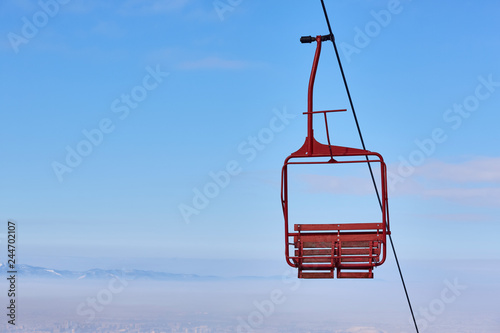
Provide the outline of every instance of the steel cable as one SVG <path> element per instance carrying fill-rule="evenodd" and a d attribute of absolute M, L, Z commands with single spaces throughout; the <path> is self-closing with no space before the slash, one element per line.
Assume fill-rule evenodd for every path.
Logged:
<path fill-rule="evenodd" d="M 366 150 L 364 141 L 354 106 L 351 96 L 349 88 L 345 75 L 334 36 L 331 26 L 328 14 L 323 0 L 321 0 L 322 7 L 330 35 L 330 39 L 333 45 L 338 63 L 351 108 L 360 139 L 363 149 Z M 392 238 L 389 232 L 389 238 L 402 283 L 411 314 L 415 328 L 417 333 L 419 333 L 418 327 L 404 279 Z M 382 203 L 376 182 L 374 176 L 373 172 L 368 156 L 365 155 L 372 180 L 379 204 L 381 209 L 383 210 Z"/>

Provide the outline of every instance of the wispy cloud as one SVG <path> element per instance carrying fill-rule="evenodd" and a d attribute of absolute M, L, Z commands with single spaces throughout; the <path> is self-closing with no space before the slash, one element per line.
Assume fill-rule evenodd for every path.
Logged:
<path fill-rule="evenodd" d="M 163 63 L 171 68 L 179 70 L 241 70 L 252 68 L 258 68 L 265 67 L 266 64 L 257 62 L 239 59 L 231 59 L 223 56 L 211 54 L 208 52 L 204 54 L 200 54 L 188 47 L 170 46 L 151 51 L 147 56 L 149 62 Z M 197 41 L 197 43 L 203 43 L 206 41 Z"/>
<path fill-rule="evenodd" d="M 428 220 L 450 221 L 453 222 L 496 222 L 497 220 L 491 215 L 480 213 L 448 213 L 442 214 L 436 213 L 422 214 L 413 214 L 416 216 L 423 219 Z"/>
<path fill-rule="evenodd" d="M 127 0 L 123 5 L 121 10 L 123 14 L 132 15 L 140 15 L 163 14 L 182 9 L 189 4 L 193 0 Z"/>
<path fill-rule="evenodd" d="M 346 330 L 345 333 L 387 333 L 386 331 L 378 329 L 371 327 L 353 327 Z M 343 333 L 342 331 L 341 333 Z"/>
<path fill-rule="evenodd" d="M 469 183 L 473 182 L 488 183 L 500 183 L 500 157 L 480 157 L 460 163 L 448 163 L 440 161 L 433 161 L 430 163 L 424 165 L 417 170 L 416 174 L 421 174 L 431 179 L 450 181 L 458 183 Z"/>
<path fill-rule="evenodd" d="M 423 195 L 430 198 L 436 197 L 441 198 L 465 205 L 486 206 L 500 206 L 500 188 L 439 188 L 437 189 L 431 189 L 423 191 Z"/>
<path fill-rule="evenodd" d="M 116 22 L 108 21 L 101 21 L 97 25 L 96 24 L 92 30 L 95 34 L 103 36 L 110 38 L 119 38 L 124 36 L 125 34 L 125 30 L 119 26 Z"/>
<path fill-rule="evenodd" d="M 371 181 L 361 177 L 350 176 L 344 177 L 325 175 L 304 174 L 299 177 L 306 185 L 306 190 L 315 193 L 322 193 L 320 192 L 329 193 L 341 194 L 364 195 L 374 194 L 373 185 Z"/>
<path fill-rule="evenodd" d="M 112 8 L 112 4 L 105 2 L 101 2 L 94 0 L 76 0 L 70 2 L 66 8 L 68 12 L 78 15 L 87 15 L 90 13 L 103 8 L 109 9 Z"/>
<path fill-rule="evenodd" d="M 34 11 L 32 10 L 36 9 L 36 4 L 34 1 L 26 0 L 10 0 L 6 1 L 1 5 L 12 5 L 22 10 L 27 11 Z"/>
<path fill-rule="evenodd" d="M 179 63 L 178 68 L 186 70 L 209 69 L 244 69 L 252 66 L 252 64 L 248 62 L 240 60 L 234 60 L 224 59 L 219 57 L 213 56 L 191 61 L 186 61 Z"/>
<path fill-rule="evenodd" d="M 406 179 L 393 194 L 396 195 L 417 195 L 428 199 L 439 198 L 464 205 L 483 206 L 491 206 L 498 207 L 500 204 L 500 157 L 477 157 L 462 162 L 452 163 L 436 160 L 431 161 L 416 169 L 413 177 Z"/>
<path fill-rule="evenodd" d="M 477 157 L 462 162 L 452 163 L 434 160 L 416 169 L 412 177 L 407 178 L 394 191 L 390 191 L 389 196 L 416 196 L 426 199 L 442 199 L 462 205 L 470 206 L 495 207 L 500 207 L 500 157 Z M 373 194 L 373 186 L 371 180 L 357 175 L 349 176 L 339 176 L 304 174 L 299 177 L 305 185 L 306 190 L 313 193 L 328 193 L 358 195 L 366 195 Z M 389 167 L 395 174 L 394 167 Z"/>

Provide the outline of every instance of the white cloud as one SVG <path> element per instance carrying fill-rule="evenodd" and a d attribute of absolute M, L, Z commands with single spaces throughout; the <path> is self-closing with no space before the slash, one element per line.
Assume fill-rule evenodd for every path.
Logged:
<path fill-rule="evenodd" d="M 491 183 L 500 183 L 500 157 L 480 157 L 478 158 L 460 163 L 447 163 L 440 161 L 433 161 L 418 168 L 416 174 L 421 174 L 431 179 L 444 180 L 460 183 L 480 182 Z"/>
<path fill-rule="evenodd" d="M 150 62 L 159 63 L 163 63 L 167 66 L 180 70 L 204 70 L 208 69 L 231 70 L 239 70 L 258 67 L 266 65 L 243 60 L 238 60 L 228 59 L 218 56 L 203 56 L 197 59 L 192 56 L 195 53 L 186 48 L 174 47 L 167 47 L 151 51 L 147 56 L 147 60 Z"/>
<path fill-rule="evenodd" d="M 329 193 L 357 195 L 367 195 L 374 194 L 374 188 L 371 180 L 360 177 L 351 176 L 343 177 L 327 175 L 303 174 L 299 177 L 306 185 L 306 190 L 315 193 L 322 192 Z"/>
<path fill-rule="evenodd" d="M 465 205 L 486 206 L 493 206 L 500 207 L 500 188 L 450 188 L 429 189 L 424 191 L 423 196 L 431 198 L 436 197 L 445 199 Z"/>
<path fill-rule="evenodd" d="M 496 207 L 500 206 L 500 158 L 496 157 L 476 157 L 476 158 L 457 163 L 452 163 L 435 160 L 433 160 L 420 167 L 417 167 L 412 175 L 404 179 L 390 195 L 417 195 L 427 199 L 440 198 L 463 205 L 482 206 L 492 206 Z M 395 174 L 395 168 L 391 168 Z"/>
<path fill-rule="evenodd" d="M 119 38 L 124 36 L 125 34 L 125 30 L 120 27 L 117 23 L 110 21 L 102 21 L 95 25 L 94 28 L 91 30 L 95 33 L 99 35 L 111 38 Z"/>
<path fill-rule="evenodd" d="M 196 69 L 242 69 L 250 67 L 251 65 L 250 63 L 240 60 L 231 60 L 225 59 L 218 57 L 207 57 L 202 59 L 191 61 L 186 61 L 179 63 L 178 67 L 181 69 L 193 70 Z"/>
<path fill-rule="evenodd" d="M 140 15 L 159 14 L 166 13 L 182 9 L 192 1 L 190 0 L 127 0 L 123 5 L 122 9 L 122 13 L 129 15 Z"/>
<path fill-rule="evenodd" d="M 437 214 L 439 213 L 421 214 L 417 213 L 413 215 L 426 220 L 452 221 L 450 222 L 495 222 L 498 220 L 494 216 L 482 213 L 451 213 Z"/>
<path fill-rule="evenodd" d="M 64 10 L 77 15 L 87 15 L 92 12 L 97 10 L 104 9 L 108 10 L 113 7 L 111 3 L 93 0 L 72 0 L 68 4 L 64 6 Z"/>
<path fill-rule="evenodd" d="M 449 163 L 437 160 L 433 160 L 420 167 L 416 167 L 414 173 L 389 191 L 389 197 L 398 196 L 416 196 L 426 199 L 442 199 L 465 206 L 500 207 L 500 158 L 492 157 L 478 157 L 457 163 Z M 343 177 L 311 174 L 304 174 L 299 177 L 306 185 L 306 190 L 313 193 L 331 193 L 351 195 L 369 195 L 374 192 L 371 180 L 357 175 Z M 394 167 L 389 167 L 393 174 L 397 174 Z"/>
<path fill-rule="evenodd" d="M 25 12 L 30 12 L 37 9 L 36 3 L 34 1 L 26 0 L 17 0 L 13 1 L 9 1 L 3 4 L 4 5 L 13 5 L 17 7 L 22 10 L 27 11 Z"/>
<path fill-rule="evenodd" d="M 377 329 L 372 327 L 353 327 L 348 329 L 345 331 L 339 333 L 387 333 L 386 331 Z"/>

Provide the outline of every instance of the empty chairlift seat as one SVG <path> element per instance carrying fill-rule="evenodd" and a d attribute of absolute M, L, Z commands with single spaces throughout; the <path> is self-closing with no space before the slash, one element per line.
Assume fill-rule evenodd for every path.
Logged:
<path fill-rule="evenodd" d="M 298 268 L 298 278 L 334 278 L 335 269 L 337 278 L 373 278 L 373 269 L 384 263 L 386 256 L 386 236 L 390 233 L 389 222 L 387 188 L 387 175 L 385 162 L 380 154 L 362 149 L 331 145 L 327 119 L 327 113 L 346 110 L 313 111 L 313 105 L 312 101 L 314 82 L 321 50 L 321 42 L 330 39 L 325 36 L 316 36 L 317 46 L 310 78 L 308 92 L 308 111 L 304 113 L 307 117 L 307 134 L 304 144 L 295 152 L 286 158 L 282 169 L 281 190 L 281 197 L 283 213 L 285 222 L 285 253 L 287 262 L 290 266 Z M 377 177 L 380 185 L 379 201 L 381 209 L 381 215 L 373 219 L 377 222 L 308 224 L 289 224 L 288 175 L 288 168 L 296 164 L 311 165 L 326 164 L 333 167 L 338 164 L 363 163 L 370 165 L 378 164 L 380 173 Z M 324 118 L 328 144 L 319 143 L 314 137 L 313 126 L 313 118 L 314 114 L 323 114 Z M 315 38 L 302 38 L 301 42 L 312 42 Z"/>
<path fill-rule="evenodd" d="M 337 278 L 373 278 L 373 267 L 381 263 L 381 250 L 385 242 L 383 223 L 351 223 L 349 224 L 295 224 L 294 228 L 296 233 L 293 237 L 294 251 L 293 262 L 298 266 L 298 278 L 334 278 L 334 269 L 337 269 Z"/>

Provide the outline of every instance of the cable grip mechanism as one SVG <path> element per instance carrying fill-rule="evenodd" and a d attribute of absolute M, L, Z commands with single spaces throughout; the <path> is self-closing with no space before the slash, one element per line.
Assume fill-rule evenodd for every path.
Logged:
<path fill-rule="evenodd" d="M 311 43 L 315 41 L 316 41 L 316 37 L 308 36 L 303 36 L 300 38 L 300 42 L 303 43 Z M 327 34 L 329 35 L 325 35 L 321 36 L 321 40 L 322 42 L 331 40 L 332 42 L 334 39 L 333 34 Z"/>

